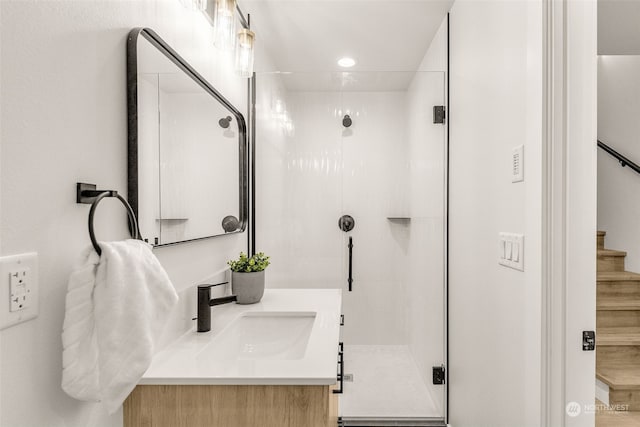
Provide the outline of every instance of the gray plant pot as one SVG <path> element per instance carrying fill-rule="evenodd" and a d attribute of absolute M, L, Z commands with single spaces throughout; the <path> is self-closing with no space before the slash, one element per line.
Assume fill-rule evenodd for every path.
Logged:
<path fill-rule="evenodd" d="M 247 273 L 239 272 L 232 272 L 232 293 L 237 296 L 237 304 L 253 304 L 259 302 L 264 294 L 265 282 L 265 271 Z"/>

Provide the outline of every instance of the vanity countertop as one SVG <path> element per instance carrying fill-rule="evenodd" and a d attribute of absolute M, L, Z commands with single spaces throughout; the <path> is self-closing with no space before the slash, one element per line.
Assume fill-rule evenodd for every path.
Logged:
<path fill-rule="evenodd" d="M 338 342 L 340 334 L 341 289 L 266 289 L 263 298 L 259 303 L 250 305 L 230 304 L 212 307 L 212 331 L 204 333 L 195 332 L 195 327 L 154 356 L 151 365 L 140 381 L 141 385 L 310 385 L 328 385 L 336 383 Z M 230 328 L 241 316 L 282 315 L 314 315 L 305 354 L 283 358 L 273 357 L 225 357 L 226 348 L 220 348 L 221 340 L 228 342 L 229 330 L 225 335 L 225 329 Z M 296 331 L 283 331 L 283 336 L 290 336 Z"/>

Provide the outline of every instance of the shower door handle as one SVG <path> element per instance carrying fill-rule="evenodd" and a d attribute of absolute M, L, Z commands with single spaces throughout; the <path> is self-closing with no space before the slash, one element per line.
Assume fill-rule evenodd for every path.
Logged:
<path fill-rule="evenodd" d="M 348 269 L 348 291 L 351 292 L 352 290 L 353 276 L 352 278 L 353 264 L 353 237 L 349 237 L 348 252 L 349 252 Z"/>
<path fill-rule="evenodd" d="M 348 250 L 349 254 L 348 267 L 348 289 L 350 293 L 352 290 L 353 276 L 352 278 L 353 253 L 352 255 L 353 247 L 353 238 L 349 236 Z M 344 232 L 350 232 L 355 226 L 355 221 L 353 217 L 349 215 L 344 215 L 339 218 L 338 224 L 340 229 Z"/>

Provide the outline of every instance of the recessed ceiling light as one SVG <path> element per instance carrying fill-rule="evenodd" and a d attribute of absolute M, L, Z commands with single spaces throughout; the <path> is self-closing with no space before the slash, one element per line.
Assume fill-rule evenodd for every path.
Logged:
<path fill-rule="evenodd" d="M 344 57 L 338 60 L 338 65 L 342 67 L 347 68 L 353 67 L 356 63 L 356 61 L 352 58 L 348 57 Z"/>

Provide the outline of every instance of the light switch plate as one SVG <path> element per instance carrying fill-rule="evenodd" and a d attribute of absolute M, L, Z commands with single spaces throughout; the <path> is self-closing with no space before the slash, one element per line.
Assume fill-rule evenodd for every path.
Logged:
<path fill-rule="evenodd" d="M 0 330 L 37 317 L 39 308 L 38 293 L 38 264 L 37 253 L 26 253 L 24 254 L 0 257 Z"/>
<path fill-rule="evenodd" d="M 523 169 L 524 163 L 523 152 L 524 150 L 522 145 L 514 148 L 512 154 L 512 183 L 524 181 Z"/>
<path fill-rule="evenodd" d="M 498 263 L 501 265 L 518 270 L 524 271 L 524 236 L 520 234 L 501 232 L 499 234 L 499 244 Z"/>

